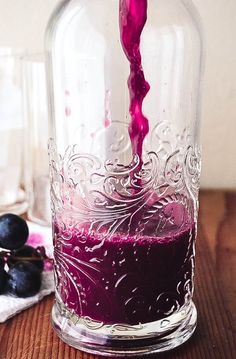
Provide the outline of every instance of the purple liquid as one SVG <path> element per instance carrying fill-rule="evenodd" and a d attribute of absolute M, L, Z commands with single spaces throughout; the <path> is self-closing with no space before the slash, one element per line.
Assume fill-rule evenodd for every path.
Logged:
<path fill-rule="evenodd" d="M 54 239 L 57 280 L 57 289 L 64 304 L 77 315 L 90 318 L 108 324 L 123 323 L 132 324 L 147 323 L 162 319 L 174 313 L 190 300 L 192 289 L 193 265 L 195 231 L 193 223 L 187 219 L 182 207 L 176 204 L 167 206 L 150 220 L 142 234 L 137 233 L 137 224 L 145 215 L 146 211 L 159 200 L 155 193 L 147 193 L 144 206 L 139 201 L 138 206 L 133 206 L 133 221 L 129 224 L 129 217 L 120 227 L 118 233 L 108 236 L 106 228 L 94 231 L 89 230 L 90 222 L 78 224 L 64 213 L 61 218 L 57 217 L 54 223 Z M 130 64 L 130 75 L 128 81 L 128 85 L 130 93 L 130 111 L 131 119 L 129 131 L 133 154 L 139 156 L 140 163 L 136 171 L 140 171 L 142 166 L 143 142 L 149 130 L 148 120 L 144 115 L 142 109 L 143 101 L 148 92 L 150 87 L 144 76 L 140 48 L 141 35 L 147 19 L 147 0 L 120 0 L 120 26 L 121 42 L 126 56 Z M 156 229 L 163 219 L 170 222 L 163 232 Z M 146 201 L 149 196 L 154 198 L 154 202 Z M 137 185 L 142 191 L 142 180 Z M 113 209 L 113 202 L 109 208 Z"/>
<path fill-rule="evenodd" d="M 147 17 L 147 0 L 120 0 L 120 26 L 121 42 L 125 53 L 130 63 L 130 75 L 128 81 L 128 85 L 130 93 L 130 108 L 131 122 L 129 128 L 129 133 L 132 145 L 133 154 L 139 156 L 140 160 L 142 159 L 143 142 L 149 130 L 149 126 L 147 118 L 143 115 L 142 108 L 143 101 L 150 88 L 149 84 L 145 79 L 144 73 L 142 67 L 142 62 L 140 50 L 140 39 Z"/>
<path fill-rule="evenodd" d="M 156 321 L 172 314 L 184 305 L 187 298 L 192 289 L 192 266 L 194 235 L 194 226 L 187 226 L 180 231 L 162 238 L 144 236 L 136 240 L 134 236 L 114 235 L 108 238 L 99 233 L 89 234 L 85 228 L 74 229 L 70 232 L 63 226 L 55 225 L 55 257 L 61 277 L 59 278 L 58 289 L 62 299 L 69 309 L 73 310 L 76 314 L 109 324 L 120 323 L 136 324 Z"/>

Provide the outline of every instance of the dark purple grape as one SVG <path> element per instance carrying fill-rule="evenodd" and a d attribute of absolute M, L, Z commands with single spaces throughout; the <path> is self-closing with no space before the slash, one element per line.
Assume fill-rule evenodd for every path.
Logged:
<path fill-rule="evenodd" d="M 7 263 L 10 268 L 18 262 L 26 261 L 31 263 L 35 265 L 41 271 L 43 271 L 44 266 L 44 262 L 43 258 L 39 252 L 38 250 L 33 247 L 28 245 L 24 245 L 22 248 L 15 250 L 12 251 L 11 254 L 7 260 Z"/>
<path fill-rule="evenodd" d="M 3 268 L 1 268 L 0 271 L 0 294 L 2 294 L 4 292 L 7 278 L 7 274 Z"/>
<path fill-rule="evenodd" d="M 0 217 L 0 247 L 10 250 L 15 249 L 17 249 L 21 247 L 26 243 L 29 233 L 28 226 L 25 220 L 18 216 L 13 214 L 6 214 L 1 216 Z"/>
<path fill-rule="evenodd" d="M 32 296 L 38 293 L 40 289 L 41 283 L 41 273 L 39 269 L 33 264 L 29 262 L 19 262 L 9 269 L 7 279 L 6 287 L 6 291 L 11 295 L 24 298 Z"/>

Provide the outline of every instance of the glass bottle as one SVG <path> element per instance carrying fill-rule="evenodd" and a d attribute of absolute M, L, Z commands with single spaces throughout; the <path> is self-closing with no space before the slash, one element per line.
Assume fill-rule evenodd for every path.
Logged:
<path fill-rule="evenodd" d="M 193 334 L 198 316 L 192 299 L 200 166 L 199 130 L 202 59 L 202 39 L 199 17 L 190 0 L 72 0 L 63 2 L 55 11 L 49 25 L 46 39 L 51 125 L 49 145 L 55 264 L 56 300 L 52 313 L 54 327 L 60 337 L 70 345 L 88 352 L 112 356 L 132 356 L 165 351 L 183 343 Z"/>

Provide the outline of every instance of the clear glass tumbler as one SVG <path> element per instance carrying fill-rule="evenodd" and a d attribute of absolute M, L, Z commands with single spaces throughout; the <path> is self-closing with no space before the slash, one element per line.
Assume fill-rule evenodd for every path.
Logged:
<path fill-rule="evenodd" d="M 26 194 L 24 188 L 26 142 L 26 125 L 24 117 L 22 95 L 22 52 L 13 50 L 10 48 L 0 48 L 0 213 L 13 212 L 19 214 L 24 213 L 27 208 Z"/>
<path fill-rule="evenodd" d="M 27 163 L 28 167 L 27 176 L 27 191 L 29 204 L 28 211 L 28 215 L 29 219 L 40 224 L 49 226 L 51 222 L 50 195 L 49 167 L 48 164 L 48 126 L 49 126 L 46 82 L 45 65 L 45 54 L 35 54 L 31 55 L 25 56 L 23 60 L 24 82 L 23 87 L 24 91 L 24 102 L 25 118 L 27 119 L 28 127 L 27 125 L 28 134 L 27 134 L 29 150 L 27 154 Z"/>
<path fill-rule="evenodd" d="M 195 246 L 200 168 L 199 128 L 202 57 L 202 39 L 198 14 L 190 1 L 172 0 L 74 0 L 63 2 L 53 15 L 47 34 L 48 78 L 50 96 L 51 127 L 49 147 L 51 175 L 51 190 L 54 236 L 56 299 L 52 314 L 54 328 L 64 341 L 77 348 L 90 352 L 111 356 L 128 357 L 169 350 L 185 342 L 192 334 L 196 326 L 197 314 L 193 300 Z"/>

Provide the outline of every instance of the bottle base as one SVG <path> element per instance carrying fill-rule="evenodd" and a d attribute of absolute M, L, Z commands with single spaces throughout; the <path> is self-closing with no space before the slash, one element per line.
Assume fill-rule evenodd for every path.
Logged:
<path fill-rule="evenodd" d="M 112 357 L 132 357 L 141 355 L 145 355 L 163 352 L 173 349 L 183 344 L 191 337 L 195 330 L 197 322 L 197 310 L 192 300 L 189 304 L 176 313 L 162 320 L 150 323 L 132 326 L 123 324 L 109 325 L 104 325 L 87 318 L 80 318 L 57 303 L 54 306 L 52 312 L 52 320 L 53 326 L 59 337 L 66 343 L 75 348 L 88 353 Z"/>

